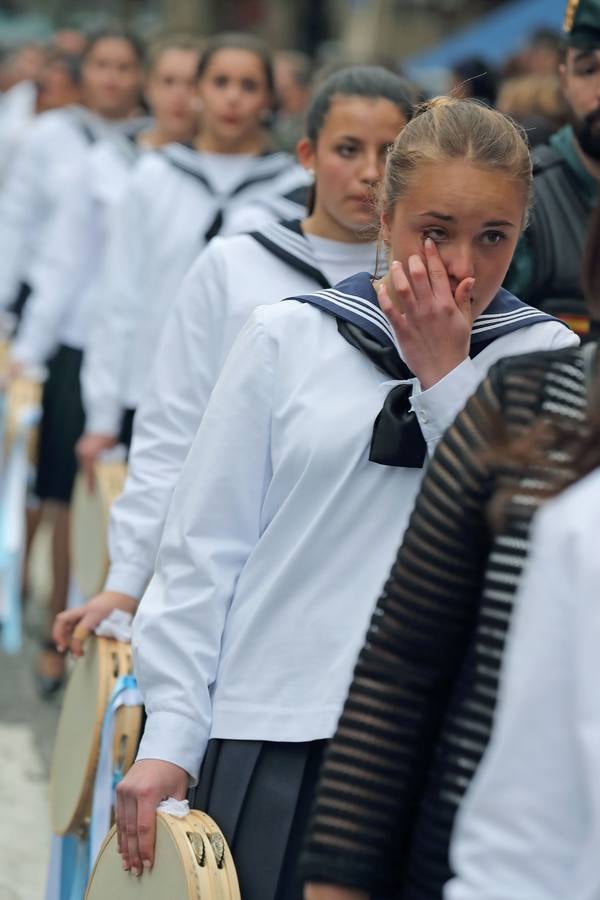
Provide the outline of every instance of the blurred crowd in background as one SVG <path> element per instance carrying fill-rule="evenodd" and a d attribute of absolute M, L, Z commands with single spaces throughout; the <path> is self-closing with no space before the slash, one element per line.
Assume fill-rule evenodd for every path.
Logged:
<path fill-rule="evenodd" d="M 441 74 L 439 69 L 423 69 L 416 81 L 425 96 L 447 92 L 459 97 L 475 97 L 513 117 L 526 129 L 531 146 L 546 142 L 550 136 L 569 121 L 569 112 L 561 91 L 558 71 L 562 53 L 560 32 L 545 27 L 523 36 L 522 47 L 506 59 L 502 65 L 494 65 L 483 55 L 466 56 Z M 0 165 L 31 116 L 76 101 L 79 59 L 85 45 L 84 32 L 68 28 L 56 30 L 47 41 L 28 41 L 12 46 L 0 46 L 0 90 L 2 97 L 0 116 L 11 116 L 12 128 L 1 128 Z M 281 148 L 292 152 L 303 131 L 304 114 L 313 85 L 335 69 L 352 62 L 338 47 L 334 54 L 321 53 L 314 57 L 295 49 L 277 51 L 275 56 L 278 106 L 272 125 L 273 135 Z M 375 57 L 366 61 L 387 66 L 391 70 L 405 75 L 402 65 Z"/>

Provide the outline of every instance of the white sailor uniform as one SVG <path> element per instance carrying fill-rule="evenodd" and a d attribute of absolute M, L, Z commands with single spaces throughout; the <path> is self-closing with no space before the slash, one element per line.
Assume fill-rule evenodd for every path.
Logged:
<path fill-rule="evenodd" d="M 71 172 L 66 193 L 47 226 L 44 241 L 30 272 L 32 291 L 25 308 L 17 338 L 11 350 L 12 358 L 25 365 L 48 365 L 48 378 L 44 388 L 37 477 L 37 493 L 41 498 L 69 502 L 77 466 L 73 447 L 83 431 L 84 419 L 79 376 L 83 354 L 98 306 L 99 281 L 107 238 L 109 220 L 141 150 L 134 138 L 116 135 L 99 141 L 90 148 Z"/>
<path fill-rule="evenodd" d="M 136 120 L 110 124 L 83 107 L 72 106 L 40 114 L 30 126 L 19 147 L 18 155 L 11 167 L 0 195 L 0 308 L 9 308 L 18 296 L 24 301 L 31 278 L 31 269 L 43 244 L 44 233 L 51 216 L 69 189 L 70 173 L 78 164 L 90 146 L 101 137 L 120 130 L 126 131 L 135 126 Z"/>
<path fill-rule="evenodd" d="M 303 235 L 299 221 L 282 224 L 275 223 L 254 234 L 213 239 L 185 278 L 178 298 L 169 315 L 140 407 L 137 411 L 126 488 L 112 508 L 109 536 L 111 567 L 106 588 L 140 597 L 154 570 L 154 562 L 172 491 L 228 352 L 251 312 L 260 304 L 274 303 L 289 295 L 317 289 L 339 281 L 361 263 L 365 269 L 375 268 L 376 244 L 347 244 Z"/>
<path fill-rule="evenodd" d="M 275 153 L 259 156 L 204 154 L 180 144 L 174 144 L 147 156 L 137 168 L 119 208 L 111 235 L 104 286 L 104 300 L 84 363 L 83 380 L 88 432 L 116 435 L 124 408 L 133 411 L 140 401 L 167 313 L 188 269 L 209 240 L 215 235 L 238 232 L 237 217 L 248 203 L 261 199 L 265 209 L 270 208 L 272 221 L 279 215 L 281 204 L 290 204 L 285 195 L 306 190 L 309 176 L 287 154 Z M 304 214 L 304 207 L 294 202 L 295 213 Z"/>
<path fill-rule="evenodd" d="M 372 459 L 374 426 L 390 392 L 407 385 L 417 423 L 430 449 L 494 361 L 508 354 L 573 345 L 578 339 L 563 325 L 501 291 L 475 325 L 470 356 L 433 387 L 422 392 L 416 378 L 393 379 L 359 347 L 361 335 L 401 359 L 391 326 L 379 309 L 369 274 L 361 272 L 334 288 L 255 310 L 236 341 L 214 390 L 173 495 L 153 577 L 135 618 L 133 646 L 137 673 L 148 716 L 138 758 L 165 759 L 182 767 L 195 779 L 204 758 L 196 800 L 215 816 L 232 844 L 245 900 L 300 899 L 301 886 L 292 874 L 313 791 L 323 741 L 333 733 L 373 607 L 401 539 L 423 471 L 416 466 L 384 465 Z M 351 325 L 352 333 L 345 335 L 340 325 Z"/>

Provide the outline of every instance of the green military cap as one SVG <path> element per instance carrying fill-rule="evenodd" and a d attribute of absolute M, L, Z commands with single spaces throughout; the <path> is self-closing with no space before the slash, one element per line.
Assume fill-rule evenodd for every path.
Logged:
<path fill-rule="evenodd" d="M 600 0 L 569 0 L 564 19 L 564 30 L 567 34 L 567 44 L 572 47 L 584 49 L 600 47 Z"/>

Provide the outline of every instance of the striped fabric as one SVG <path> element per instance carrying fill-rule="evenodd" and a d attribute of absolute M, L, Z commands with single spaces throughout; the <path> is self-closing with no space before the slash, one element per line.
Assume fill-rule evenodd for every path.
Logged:
<path fill-rule="evenodd" d="M 530 521 L 540 501 L 537 488 L 554 484 L 570 465 L 567 451 L 553 453 L 543 470 L 530 470 L 526 479 L 507 466 L 491 468 L 487 451 L 497 446 L 502 419 L 511 437 L 527 433 L 540 413 L 567 428 L 579 425 L 585 416 L 586 390 L 581 349 L 509 358 L 498 363 L 440 444 L 427 473 L 405 539 L 373 617 L 339 726 L 326 758 L 313 822 L 302 861 L 303 876 L 309 880 L 347 884 L 367 890 L 371 895 L 416 900 L 441 900 L 443 885 L 449 876 L 448 847 L 454 815 L 489 740 L 501 659 L 515 591 L 527 552 Z M 488 522 L 489 502 L 496 489 L 513 495 L 501 532 L 493 535 Z"/>

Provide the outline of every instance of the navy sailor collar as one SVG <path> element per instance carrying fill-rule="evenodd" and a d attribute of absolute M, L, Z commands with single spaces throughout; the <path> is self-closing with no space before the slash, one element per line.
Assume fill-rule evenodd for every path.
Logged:
<path fill-rule="evenodd" d="M 270 152 L 250 158 L 247 168 L 244 172 L 242 181 L 236 185 L 228 192 L 228 196 L 232 197 L 241 193 L 247 188 L 261 182 L 270 180 L 295 165 L 293 158 L 288 153 L 278 152 Z M 173 166 L 186 174 L 199 180 L 210 194 L 217 196 L 221 193 L 211 181 L 204 160 L 204 154 L 186 144 L 174 143 L 161 148 L 158 152 Z"/>
<path fill-rule="evenodd" d="M 323 288 L 331 288 L 330 282 L 320 268 L 312 247 L 301 229 L 301 224 L 299 220 L 272 223 L 264 227 L 261 231 L 251 232 L 250 236 L 271 253 L 296 270 L 304 273 L 310 277 Z"/>
<path fill-rule="evenodd" d="M 360 272 L 344 280 L 333 287 L 312 294 L 286 298 L 309 303 L 338 318 L 356 326 L 368 334 L 384 347 L 399 349 L 392 325 L 379 307 L 377 296 L 372 284 L 372 276 L 366 272 Z M 554 317 L 526 304 L 504 289 L 500 289 L 483 313 L 475 320 L 472 330 L 470 356 L 474 357 L 496 339 L 524 327 L 546 321 L 561 322 Z"/>

